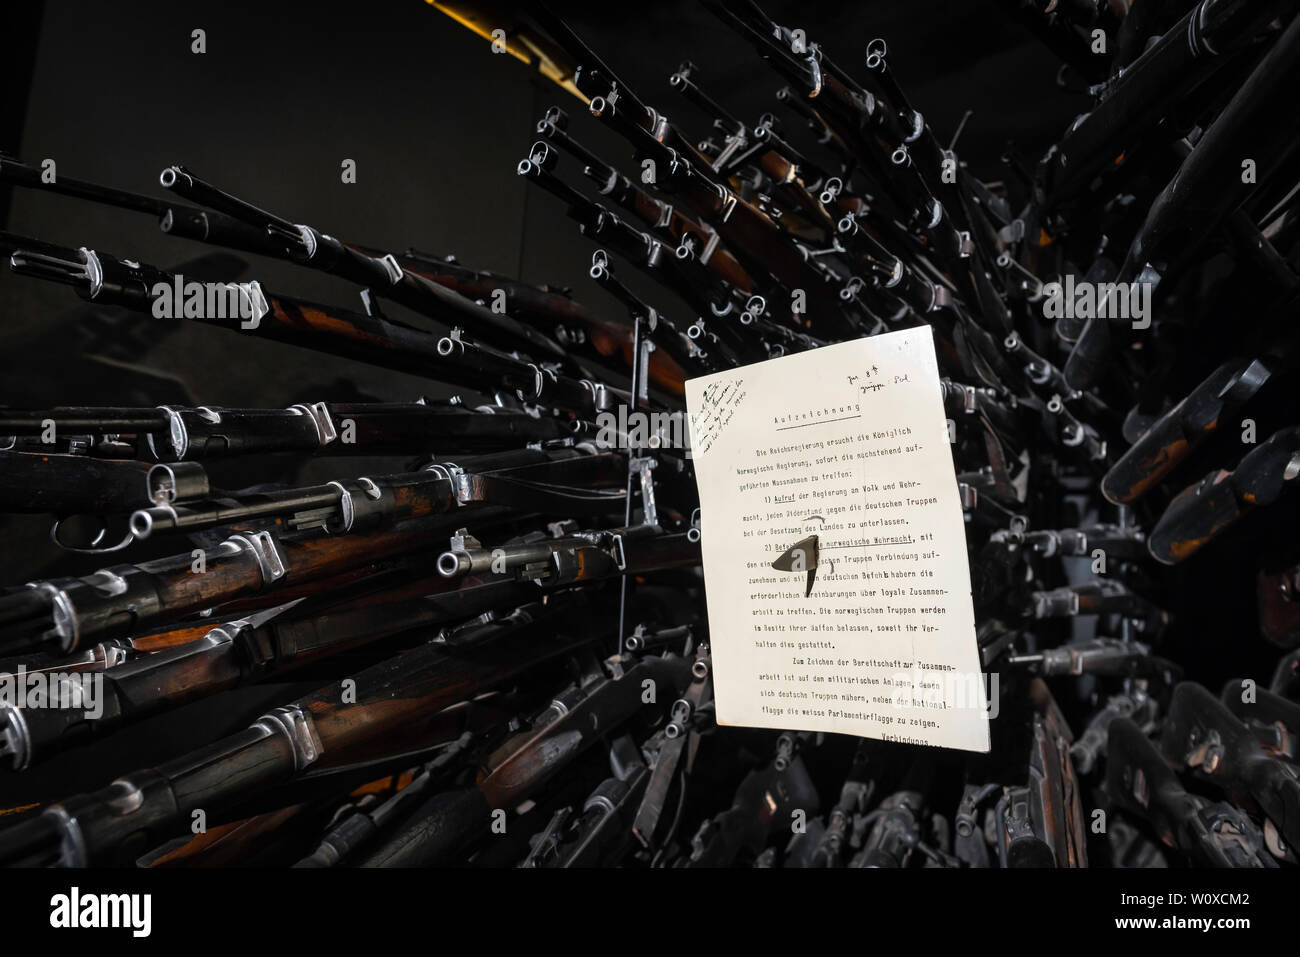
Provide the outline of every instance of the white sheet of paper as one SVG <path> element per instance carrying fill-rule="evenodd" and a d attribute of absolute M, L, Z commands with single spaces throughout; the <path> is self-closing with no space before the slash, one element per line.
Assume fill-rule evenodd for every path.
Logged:
<path fill-rule="evenodd" d="M 931 330 L 922 326 L 816 349 L 686 381 L 686 394 L 701 509 L 702 547 L 717 713 L 719 724 L 830 732 L 976 751 L 989 750 L 987 695 L 979 664 L 964 526 Z"/>

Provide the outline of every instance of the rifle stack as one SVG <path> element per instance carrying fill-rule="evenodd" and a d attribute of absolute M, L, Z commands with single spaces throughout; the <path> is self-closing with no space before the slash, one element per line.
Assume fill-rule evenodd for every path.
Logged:
<path fill-rule="evenodd" d="M 15 157 L 0 157 L 0 180 L 158 217 L 164 233 L 330 273 L 361 290 L 357 308 L 317 304 L 226 275 L 184 276 L 112 251 L 0 233 L 12 273 L 68 286 L 92 308 L 124 308 L 140 322 L 193 321 L 420 377 L 458 391 L 450 399 L 392 396 L 380 403 L 294 395 L 277 408 L 189 406 L 0 408 L 0 511 L 51 514 L 60 546 L 106 557 L 89 573 L 15 583 L 0 594 L 0 679 L 28 696 L 0 703 L 0 864 L 29 865 L 392 867 L 409 865 L 701 867 L 1293 866 L 1300 843 L 1300 588 L 1296 295 L 1300 285 L 1300 141 L 1286 124 L 1300 76 L 1300 15 L 1284 0 L 1004 2 L 1061 60 L 1060 85 L 1085 92 L 1088 109 L 1037 159 L 1008 146 L 1002 179 L 981 179 L 905 95 L 885 40 L 863 35 L 859 62 L 838 63 L 796 24 L 776 24 L 751 0 L 709 0 L 717 29 L 745 40 L 771 89 L 770 112 L 742 117 L 709 91 L 709 70 L 683 62 L 657 90 L 635 89 L 566 22 L 541 6 L 513 13 L 504 43 L 546 53 L 558 103 L 541 114 L 514 172 L 561 207 L 592 247 L 585 269 L 618 306 L 586 307 L 567 294 L 420 252 L 380 249 L 285 218 L 179 164 L 159 171 L 160 199 L 63 178 L 51 185 Z M 984 756 L 832 735 L 719 727 L 716 720 L 692 458 L 666 434 L 620 431 L 620 411 L 682 415 L 686 378 L 924 323 L 934 331 L 965 519 L 982 666 L 991 675 L 992 751 Z M 122 765 L 100 790 L 55 793 L 10 813 L 6 782 L 225 691 L 316 682 L 153 766 Z M 1257 592 L 1258 617 L 1187 647 L 1189 591 L 1244 581 Z M 328 478 L 221 488 L 229 461 L 270 477 L 289 458 Z M 569 124 L 575 96 L 627 149 L 601 156 Z M 634 271 L 655 283 L 656 299 L 626 283 Z"/>

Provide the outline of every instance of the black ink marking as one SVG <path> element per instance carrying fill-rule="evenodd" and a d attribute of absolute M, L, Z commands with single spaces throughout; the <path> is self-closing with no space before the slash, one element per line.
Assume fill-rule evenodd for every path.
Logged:
<path fill-rule="evenodd" d="M 813 534 L 799 541 L 772 563 L 774 569 L 784 571 L 806 571 L 807 579 L 805 597 L 810 595 L 815 580 L 819 557 L 819 535 Z"/>

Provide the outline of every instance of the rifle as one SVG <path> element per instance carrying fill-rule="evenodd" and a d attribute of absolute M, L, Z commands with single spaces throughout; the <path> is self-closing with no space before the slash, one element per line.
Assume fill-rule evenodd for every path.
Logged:
<path fill-rule="evenodd" d="M 1110 638 L 1100 638 L 1075 642 L 1033 654 L 1010 656 L 1006 663 L 1012 667 L 1024 667 L 1032 673 L 1046 677 L 1065 675 L 1092 675 L 1129 678 L 1138 677 L 1147 678 L 1158 677 L 1171 686 L 1181 680 L 1182 670 L 1178 665 L 1166 659 L 1151 655 L 1146 645 Z"/>
<path fill-rule="evenodd" d="M 748 274 L 770 276 L 787 289 L 803 289 L 807 293 L 810 315 L 839 316 L 839 311 L 824 278 L 771 218 L 735 194 L 720 177 L 702 171 L 710 166 L 692 145 L 661 116 L 643 102 L 578 38 L 568 26 L 544 8 L 537 9 L 537 20 L 578 64 L 574 78 L 577 87 L 590 97 L 591 114 L 610 126 L 644 156 L 655 161 L 657 187 L 678 197 L 702 220 L 707 223 L 727 245 Z"/>
<path fill-rule="evenodd" d="M 644 682 L 654 682 L 658 702 L 669 700 L 685 686 L 691 669 L 687 660 L 672 655 L 656 658 L 645 658 L 624 670 L 620 661 L 612 678 L 603 676 L 567 697 L 566 701 L 539 717 L 533 728 L 512 738 L 490 755 L 476 785 L 433 796 L 421 805 L 392 837 L 363 860 L 361 867 L 419 866 L 446 863 L 487 834 L 493 810 L 513 808 L 532 797 L 586 749 L 645 709 Z"/>
<path fill-rule="evenodd" d="M 531 634 L 504 636 L 496 640 L 452 647 L 432 642 L 357 673 L 353 703 L 342 703 L 339 684 L 332 684 L 265 715 L 242 732 L 157 767 L 127 775 L 103 790 L 70 798 L 48 807 L 39 817 L 0 832 L 0 863 L 30 866 L 126 863 L 186 826 L 190 813 L 198 808 L 215 817 L 249 795 L 288 781 L 323 759 L 333 762 L 375 746 L 398 727 L 415 725 L 451 705 L 497 687 L 537 665 L 563 655 L 591 640 L 562 633 L 542 643 Z"/>
<path fill-rule="evenodd" d="M 694 629 L 698 626 L 684 625 L 653 630 L 642 624 L 638 624 L 631 635 L 627 636 L 624 641 L 624 650 L 630 653 L 638 653 L 642 654 L 659 651 L 665 648 L 676 648 L 684 643 L 689 647 L 693 642 Z M 684 655 L 689 652 L 682 651 Z"/>
<path fill-rule="evenodd" d="M 471 732 L 466 732 L 429 762 L 408 785 L 370 811 L 357 810 L 331 827 L 321 839 L 317 849 L 293 866 L 300 868 L 332 867 L 340 864 L 374 841 L 381 832 L 410 809 L 414 803 L 426 795 L 444 779 L 450 767 L 463 756 L 475 739 Z"/>
<path fill-rule="evenodd" d="M 591 312 L 570 297 L 567 290 L 556 290 L 549 286 L 537 287 L 490 272 L 471 269 L 456 262 L 453 257 L 436 257 L 411 248 L 396 258 L 407 269 L 472 300 L 489 300 L 499 291 L 503 294 L 507 312 L 521 321 L 536 327 L 571 351 L 581 349 L 594 360 L 607 364 L 616 357 L 629 371 L 633 364 L 633 332 L 626 324 L 610 321 Z M 684 391 L 685 370 L 672 356 L 652 356 L 648 369 L 649 379 L 672 395 L 681 396 Z"/>
<path fill-rule="evenodd" d="M 454 328 L 450 334 L 438 341 L 437 350 L 440 356 L 455 359 L 455 365 L 477 381 L 501 381 L 513 388 L 521 401 L 539 403 L 569 412 L 576 418 L 589 422 L 595 419 L 599 411 L 607 411 L 618 402 L 631 402 L 628 394 L 609 386 L 589 380 L 575 380 L 548 367 L 525 363 L 514 357 L 491 349 L 469 339 Z"/>
<path fill-rule="evenodd" d="M 680 818 L 675 814 L 669 832 L 660 840 L 656 840 L 656 832 L 667 804 L 669 793 L 675 778 L 680 778 L 679 795 L 684 794 L 702 734 L 713 716 L 714 709 L 711 658 L 708 646 L 702 643 L 696 650 L 691 670 L 692 680 L 683 695 L 672 703 L 670 711 L 671 720 L 642 749 L 644 754 L 653 754 L 653 764 L 637 800 L 637 808 L 631 820 L 631 834 L 646 848 L 669 843 L 675 835 Z"/>
<path fill-rule="evenodd" d="M 965 422 L 973 418 L 983 430 L 975 435 L 992 437 L 1003 450 L 1004 458 L 1015 459 L 1025 447 L 1022 422 L 1025 407 L 1018 400 L 1004 401 L 993 388 L 962 384 L 944 376 L 940 381 L 945 412 L 952 418 L 960 430 L 965 431 Z"/>
<path fill-rule="evenodd" d="M 12 158 L 0 155 L 0 181 L 40 188 L 122 208 L 160 216 L 160 227 L 163 232 L 226 247 L 291 260 L 285 245 L 275 234 L 219 212 L 194 208 L 60 176 L 52 183 L 43 183 L 40 172 Z M 549 325 L 548 334 L 554 336 L 561 322 L 573 323 L 590 334 L 598 356 L 607 357 L 621 347 L 617 343 L 628 336 L 625 328 L 600 320 L 567 297 L 489 273 L 474 271 L 426 256 L 412 249 L 395 258 L 402 269 L 449 289 L 469 300 L 487 299 L 499 290 L 504 291 L 509 313 L 533 324 Z M 661 385 L 681 394 L 681 372 L 672 368 L 671 361 L 661 356 L 652 365 L 651 373 Z M 370 259 L 382 259 L 385 254 L 367 247 L 348 246 Z M 415 284 L 415 295 L 436 299 L 441 306 L 443 299 Z M 565 345 L 574 345 L 578 337 L 572 334 L 565 337 Z M 477 321 L 482 319 L 481 312 L 470 310 Z M 454 307 L 465 308 L 463 303 L 452 300 Z M 366 279 L 374 278 L 370 272 L 364 273 Z"/>
<path fill-rule="evenodd" d="M 61 174 L 46 183 L 40 171 L 8 155 L 0 154 L 0 181 L 74 197 L 126 210 L 157 216 L 163 232 L 228 248 L 265 255 L 278 255 L 279 247 L 265 233 L 220 213 L 197 209 L 138 194 L 67 177 Z"/>
<path fill-rule="evenodd" d="M 148 503 L 145 480 L 150 467 L 146 462 L 95 458 L 72 452 L 51 451 L 0 451 L 0 511 L 23 513 L 54 513 L 60 515 L 99 515 L 124 512 Z"/>
<path fill-rule="evenodd" d="M 688 217 L 679 209 L 652 196 L 578 142 L 568 132 L 568 116 L 562 109 L 551 107 L 537 125 L 537 132 L 554 145 L 577 158 L 584 164 L 583 173 L 623 210 L 637 217 L 645 227 L 656 230 L 665 240 L 676 242 L 674 254 L 683 260 L 693 255 L 722 282 L 745 294 L 753 292 L 754 281 L 730 252 L 719 243 L 717 234 L 697 221 Z"/>
<path fill-rule="evenodd" d="M 855 264 L 872 276 L 872 286 L 877 292 L 886 308 L 896 310 L 905 309 L 922 317 L 940 309 L 953 307 L 951 292 L 946 285 L 932 281 L 891 251 L 858 217 L 850 213 L 841 218 L 836 226 L 836 230 L 846 244 L 846 249 Z"/>
<path fill-rule="evenodd" d="M 265 233 L 281 244 L 287 258 L 379 291 L 408 308 L 455 327 L 464 326 L 493 346 L 510 350 L 521 344 L 538 358 L 563 363 L 570 361 L 564 349 L 547 337 L 504 314 L 499 314 L 401 265 L 392 254 L 376 254 L 322 233 L 310 226 L 297 225 L 235 197 L 202 180 L 178 165 L 162 170 L 160 184 L 200 204 L 216 209 Z"/>
<path fill-rule="evenodd" d="M 867 91 L 828 58 L 817 44 L 808 44 L 806 58 L 794 52 L 799 45 L 790 30 L 771 21 L 753 3 L 722 1 L 707 5 L 755 46 L 761 56 L 790 82 L 807 91 L 814 111 L 850 150 L 865 172 L 893 201 L 894 217 L 923 235 L 949 273 L 957 278 L 968 301 L 1003 333 L 1011 332 L 1010 315 L 980 262 L 993 251 L 971 240 L 983 236 L 983 230 L 973 230 L 969 177 L 958 179 L 957 201 L 948 208 L 936 197 L 942 182 L 941 169 L 948 165 L 956 172 L 955 154 L 940 147 L 919 113 L 911 108 L 888 70 L 884 41 L 876 40 L 868 49 L 867 66 L 876 94 Z"/>
<path fill-rule="evenodd" d="M 1274 693 L 1292 699 L 1296 698 L 1296 690 L 1297 684 L 1300 679 L 1300 649 L 1296 649 L 1283 656 L 1277 663 L 1269 685 L 1270 690 Z"/>
<path fill-rule="evenodd" d="M 1102 82 L 1108 75 L 1108 56 L 1095 55 L 1069 19 L 1052 13 L 1046 13 L 1042 5 L 1036 0 L 1000 0 L 1000 4 L 1059 58 L 1063 62 L 1063 66 L 1076 73 L 1083 81 L 1091 84 Z"/>
<path fill-rule="evenodd" d="M 1197 142 L 1180 169 L 1156 199 L 1131 244 L 1120 277 L 1136 275 L 1146 263 L 1158 261 L 1171 245 L 1208 232 L 1243 201 L 1249 191 L 1240 174 L 1239 155 L 1249 155 L 1265 170 L 1283 167 L 1294 154 L 1297 144 L 1263 133 L 1268 125 L 1257 122 L 1288 102 L 1300 69 L 1300 21 L 1292 19 Z M 1278 4 L 1249 4 L 1220 0 L 1216 5 L 1204 0 L 1201 21 L 1210 13 L 1209 7 L 1248 9 L 1238 15 L 1255 27 L 1272 19 Z"/>
<path fill-rule="evenodd" d="M 1276 757 L 1295 762 L 1297 758 L 1296 738 L 1300 733 L 1300 705 L 1263 688 L 1251 688 L 1249 696 L 1244 692 L 1245 682 L 1240 679 L 1230 679 L 1223 688 L 1220 699 L 1232 712 L 1254 732 L 1260 743 Z"/>
<path fill-rule="evenodd" d="M 970 867 L 983 869 L 990 866 L 989 848 L 984 825 L 980 818 L 980 812 L 995 795 L 1000 799 L 1004 789 L 996 782 L 986 782 L 982 784 L 966 783 L 954 817 L 954 829 L 953 852 L 959 861 Z M 986 811 L 986 818 L 990 812 Z"/>
<path fill-rule="evenodd" d="M 297 600 L 292 594 L 272 593 L 276 601 L 268 603 L 266 598 L 231 602 L 218 613 L 206 615 L 200 623 L 182 622 L 148 630 L 135 636 L 100 642 L 68 656 L 47 652 L 28 652 L 22 655 L 0 659 L 0 675 L 11 674 L 21 667 L 29 674 L 37 672 L 98 672 L 158 652 L 169 650 L 204 639 L 213 629 L 237 621 L 245 611 L 257 612 L 263 608 L 285 605 Z M 407 570 L 408 562 L 399 562 L 395 566 L 371 575 L 348 573 L 328 581 L 320 590 L 333 594 L 340 589 L 349 590 L 365 579 L 387 582 Z M 372 604 L 382 599 L 380 594 L 358 597 L 356 605 Z M 5 594 L 35 591 L 31 589 L 19 589 Z M 297 597 L 310 597 L 311 592 Z"/>
<path fill-rule="evenodd" d="M 1155 200 L 1130 245 L 1117 279 L 1127 283 L 1139 278 L 1153 263 L 1177 256 L 1175 249 L 1216 228 L 1245 198 L 1251 187 L 1240 174 L 1240 156 L 1248 154 L 1264 172 L 1285 167 L 1297 144 L 1267 134 L 1267 117 L 1284 108 L 1300 66 L 1300 20 L 1293 20 L 1197 142 L 1175 176 Z M 1110 318 L 1090 318 L 1073 349 L 1065 370 L 1068 381 L 1078 389 L 1095 383 L 1106 366 L 1113 332 L 1127 338 L 1132 334 Z"/>
<path fill-rule="evenodd" d="M 1294 460 L 1300 449 L 1300 427 L 1292 427 L 1277 432 L 1244 456 L 1232 471 L 1220 469 L 1210 473 L 1198 483 L 1187 487 L 1172 500 L 1151 531 L 1148 544 L 1151 555 L 1164 564 L 1176 564 L 1190 557 L 1222 534 L 1253 509 L 1273 505 L 1284 493 L 1295 474 Z"/>
<path fill-rule="evenodd" d="M 1290 848 L 1300 845 L 1300 772 L 1295 765 L 1272 757 L 1243 723 L 1204 687 L 1191 682 L 1185 682 L 1175 687 L 1161 741 L 1161 751 L 1178 768 L 1188 767 L 1231 793 L 1247 793 L 1267 818 L 1274 846 L 1278 835 Z"/>
<path fill-rule="evenodd" d="M 834 236 L 835 220 L 827 209 L 811 193 L 829 177 L 814 170 L 814 184 L 807 185 L 794 161 L 780 152 L 780 140 L 772 133 L 770 116 L 755 126 L 765 128 L 769 135 L 759 136 L 707 94 L 692 77 L 699 68 L 687 60 L 669 78 L 669 86 L 712 118 L 713 129 L 724 137 L 721 146 L 711 137 L 697 146 L 712 172 L 727 176 L 738 176 L 759 195 L 759 208 L 775 218 L 793 235 L 805 240 L 825 242 Z M 742 164 L 751 163 L 742 170 Z"/>
<path fill-rule="evenodd" d="M 245 490 L 227 493 L 211 491 L 203 467 L 196 463 L 159 464 L 148 472 L 149 499 L 158 504 L 132 513 L 129 526 L 138 540 L 157 532 L 187 531 L 265 523 L 293 531 L 322 527 L 334 534 L 382 528 L 403 521 L 451 512 L 463 507 L 506 506 L 544 513 L 603 514 L 623 504 L 625 490 L 609 487 L 623 480 L 627 463 L 618 453 L 588 453 L 568 448 L 487 454 L 427 465 L 419 471 L 337 481 L 306 487 Z"/>
<path fill-rule="evenodd" d="M 1075 123 L 1041 161 L 1039 175 L 1048 208 L 1058 206 L 1080 194 L 1107 164 L 1118 163 L 1116 156 L 1127 160 L 1135 147 L 1141 147 L 1143 135 L 1198 89 L 1207 85 L 1245 47 L 1257 40 L 1285 4 L 1279 2 L 1249 3 L 1238 0 L 1202 0 L 1159 37 L 1119 74 L 1103 84 L 1098 106 Z"/>
<path fill-rule="evenodd" d="M 489 352 L 455 333 L 445 338 L 392 320 L 357 314 L 263 292 L 258 282 L 225 285 L 212 310 L 203 305 L 190 319 L 380 366 L 473 388 L 492 378 L 515 390 L 522 401 L 558 402 L 579 416 L 595 416 L 595 384 L 573 380 L 550 369 L 501 352 Z M 70 285 L 84 299 L 154 314 L 156 301 L 164 292 L 183 288 L 179 277 L 145 264 L 123 261 L 88 249 L 76 250 L 37 243 L 37 248 L 52 249 L 56 252 L 29 252 L 26 244 L 11 255 L 11 268 L 16 272 Z M 173 295 L 173 305 L 180 305 L 185 293 Z"/>
<path fill-rule="evenodd" d="M 593 254 L 589 276 L 623 304 L 636 324 L 642 326 L 642 341 L 655 346 L 660 346 L 684 367 L 694 372 L 710 372 L 719 370 L 719 363 L 695 341 L 698 336 L 692 335 L 699 326 L 691 326 L 685 335 L 680 330 L 679 326 L 635 295 L 629 288 L 616 278 L 605 250 L 597 249 Z M 661 324 L 665 329 L 655 334 Z"/>
<path fill-rule="evenodd" d="M 1259 391 L 1271 376 L 1270 364 L 1258 360 L 1230 360 L 1217 367 L 1204 381 L 1155 422 L 1150 424 L 1108 471 L 1102 481 L 1102 494 L 1114 504 L 1130 504 L 1144 495 L 1214 434 L 1227 419 Z"/>
<path fill-rule="evenodd" d="M 343 536 L 317 531 L 277 537 L 266 531 L 232 535 L 215 546 L 141 563 L 110 566 L 89 576 L 60 578 L 35 582 L 18 594 L 0 597 L 0 648 L 21 648 L 49 641 L 63 654 L 73 654 L 97 642 L 126 636 L 143 627 L 169 621 L 246 596 L 322 582 L 345 572 L 370 567 L 383 560 L 420 551 L 446 535 L 458 523 L 442 515 L 400 523 L 381 530 Z M 478 520 L 488 523 L 506 518 L 503 511 L 483 510 Z"/>
<path fill-rule="evenodd" d="M 1037 620 L 1084 615 L 1104 615 L 1115 614 L 1134 621 L 1142 630 L 1157 634 L 1169 621 L 1168 613 L 1114 579 L 1104 579 L 1047 590 L 1032 591 L 1027 599 L 1025 611 L 1026 616 Z"/>
<path fill-rule="evenodd" d="M 448 578 L 494 574 L 549 584 L 569 583 L 617 573 L 630 574 L 699 563 L 698 538 L 693 540 L 689 533 L 666 533 L 657 526 L 636 526 L 580 531 L 551 538 L 535 533 L 494 548 L 486 548 L 463 528 L 451 538 L 450 548 L 437 557 L 438 572 Z"/>
<path fill-rule="evenodd" d="M 825 830 L 809 858 L 807 866 L 833 868 L 842 867 L 845 847 L 855 828 L 855 823 L 870 804 L 876 788 L 866 742 L 860 742 L 855 750 L 853 760 L 836 802 L 830 812 Z"/>
<path fill-rule="evenodd" d="M 0 727 L 8 728 L 0 755 L 7 755 L 19 772 L 58 753 L 207 695 L 271 678 L 334 655 L 370 645 L 390 637 L 472 615 L 488 613 L 506 603 L 530 598 L 514 583 L 448 588 L 443 582 L 424 580 L 415 582 L 418 597 L 408 597 L 399 590 L 385 593 L 383 605 L 328 593 L 297 600 L 211 629 L 200 639 L 107 668 L 102 675 L 96 714 L 73 708 L 27 708 L 0 702 Z M 572 603 L 556 602 L 556 607 L 522 606 L 506 617 L 510 625 L 548 621 Z M 362 582 L 366 590 L 375 589 L 375 582 Z"/>
<path fill-rule="evenodd" d="M 1028 566 L 1032 569 L 1031 557 L 1092 557 L 1099 548 L 1106 557 L 1129 561 L 1146 557 L 1145 536 L 1139 527 L 1101 524 L 1083 528 L 1024 531 L 1022 521 L 992 532 L 980 552 L 980 560 L 972 566 L 974 595 L 980 607 L 991 607 L 1009 593 L 1018 591 L 1020 577 Z M 1048 617 L 1072 614 L 1084 614 L 1091 601 L 1085 594 L 1077 600 L 1074 591 L 1059 590 L 1033 593 L 1030 597 L 1034 615 L 1044 614 Z"/>
<path fill-rule="evenodd" d="M 1108 524 L 1098 524 L 1085 527 L 1054 530 L 1031 530 L 1024 533 L 1024 543 L 1029 550 L 1042 557 L 1065 556 L 1091 556 L 1096 549 L 1104 551 L 1107 557 L 1123 560 L 1137 560 L 1145 557 L 1144 536 L 1139 527 Z"/>
<path fill-rule="evenodd" d="M 867 814 L 861 823 L 867 829 L 862 848 L 848 862 L 850 868 L 885 868 L 890 869 L 907 867 L 913 861 L 912 852 L 917 850 L 928 866 L 958 866 L 955 858 L 925 840 L 924 827 L 927 816 L 927 792 L 934 779 L 935 767 L 932 761 L 923 760 L 912 763 L 908 768 L 900 789 L 886 796 L 874 810 Z"/>
<path fill-rule="evenodd" d="M 594 241 L 613 249 L 653 277 L 671 288 L 703 315 L 725 316 L 738 310 L 730 300 L 734 294 L 729 287 L 719 288 L 718 283 L 696 261 L 670 252 L 662 242 L 615 215 L 599 203 L 589 199 L 554 174 L 555 154 L 545 142 L 538 142 L 532 146 L 527 157 L 516 166 L 517 173 L 544 188 L 566 204 L 568 216 L 580 225 L 581 231 Z M 744 355 L 751 361 L 765 357 L 754 351 L 754 344 L 729 332 L 724 326 L 720 331 L 725 338 L 733 364 Z"/>
<path fill-rule="evenodd" d="M 1041 678 L 1034 678 L 1028 690 L 1033 710 L 1033 739 L 1028 762 L 1028 780 L 1022 796 L 1030 809 L 1027 822 L 1014 813 L 1021 800 L 1019 789 L 1012 789 L 1011 807 L 1013 812 L 1005 821 L 1006 844 L 999 851 L 1005 854 L 1004 865 L 1015 866 L 1017 861 L 1028 862 L 1021 855 L 1020 842 L 1029 836 L 1019 832 L 1019 826 L 1028 823 L 1035 839 L 1047 848 L 1055 867 L 1087 867 L 1085 830 L 1078 780 L 1070 759 L 1073 736 L 1050 691 Z"/>
<path fill-rule="evenodd" d="M 795 812 L 803 812 L 805 819 L 816 817 L 820 809 L 820 800 L 803 760 L 798 753 L 803 738 L 812 736 L 802 732 L 798 735 L 784 734 L 777 739 L 776 756 L 761 767 L 749 772 L 739 786 L 731 805 L 721 813 L 703 822 L 691 842 L 691 850 L 682 867 L 719 867 L 731 865 L 742 852 L 756 857 L 768 842 L 770 835 L 793 821 Z"/>
<path fill-rule="evenodd" d="M 1089 719 L 1084 731 L 1070 748 L 1070 755 L 1075 769 L 1081 776 L 1091 773 L 1100 757 L 1105 755 L 1110 725 L 1119 718 L 1129 719 L 1138 725 L 1144 735 L 1153 732 L 1157 727 L 1158 708 L 1155 699 L 1135 687 L 1133 690 L 1111 695 L 1107 698 L 1105 706 Z"/>
<path fill-rule="evenodd" d="M 928 864 L 932 863 L 936 866 L 956 866 L 955 861 L 923 840 L 921 827 L 926 799 L 921 791 L 908 790 L 896 792 L 886 797 L 875 810 L 867 816 L 873 823 L 864 847 L 848 862 L 850 868 L 902 868 L 909 865 L 913 849 L 920 851 Z"/>
<path fill-rule="evenodd" d="M 116 449 L 122 436 L 143 436 L 145 442 L 126 447 L 131 457 L 170 461 L 282 452 L 303 452 L 327 455 L 413 454 L 433 451 L 459 453 L 493 451 L 523 443 L 557 440 L 570 434 L 564 422 L 494 405 L 469 408 L 457 402 L 437 403 L 422 399 L 412 403 L 300 403 L 286 409 L 162 406 L 155 408 L 115 408 L 61 407 L 37 410 L 0 409 L 0 434 L 18 437 L 39 436 L 53 429 L 54 436 L 71 436 L 72 451 L 97 455 L 107 444 Z"/>
<path fill-rule="evenodd" d="M 1110 724 L 1107 749 L 1107 794 L 1117 806 L 1153 827 L 1159 839 L 1168 846 L 1179 849 L 1197 863 L 1208 867 L 1276 867 L 1277 863 L 1267 852 L 1261 830 L 1238 808 L 1187 792 L 1159 752 L 1131 720 L 1120 717 Z"/>
<path fill-rule="evenodd" d="M 300 665 L 402 633 L 522 601 L 536 594 L 534 587 L 507 578 L 479 586 L 476 579 L 449 581 L 445 577 L 423 578 L 395 590 L 391 573 L 387 579 L 367 579 L 345 592 L 326 591 L 221 625 L 199 639 L 106 670 L 99 718 L 71 709 L 29 711 L 0 703 L 0 728 L 7 728 L 0 756 L 7 754 L 19 770 L 68 747 L 204 695 L 270 677 Z M 522 609 L 502 621 L 512 626 L 553 618 L 550 607 Z M 584 581 L 618 572 L 614 570 L 586 571 Z M 649 555 L 636 566 L 643 572 L 655 566 Z"/>
<path fill-rule="evenodd" d="M 573 806 L 561 808 L 541 834 L 529 839 L 532 849 L 519 866 L 523 868 L 563 868 L 600 866 L 618 861 L 632 845 L 631 824 L 635 806 L 645 791 L 652 775 L 644 763 L 635 757 L 635 744 L 626 735 L 611 748 L 611 760 L 615 773 L 601 782 L 586 799 L 575 816 Z M 619 742 L 634 756 L 625 763 L 616 759 Z"/>

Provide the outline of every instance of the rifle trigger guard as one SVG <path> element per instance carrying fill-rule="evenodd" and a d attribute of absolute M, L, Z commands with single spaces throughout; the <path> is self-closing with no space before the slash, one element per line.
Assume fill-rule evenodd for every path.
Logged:
<path fill-rule="evenodd" d="M 262 575 L 264 585 L 269 585 L 287 575 L 287 566 L 274 539 L 267 530 L 232 536 L 227 541 L 242 549 L 246 549 L 254 555 Z"/>
<path fill-rule="evenodd" d="M 52 541 L 63 550 L 85 554 L 99 554 L 119 551 L 124 549 L 135 541 L 136 536 L 129 530 L 121 541 L 114 545 L 101 546 L 97 544 L 108 531 L 107 526 L 101 521 L 99 532 L 91 546 L 79 546 L 64 541 L 60 536 L 60 531 L 66 516 L 55 521 L 51 527 L 50 536 Z"/>

